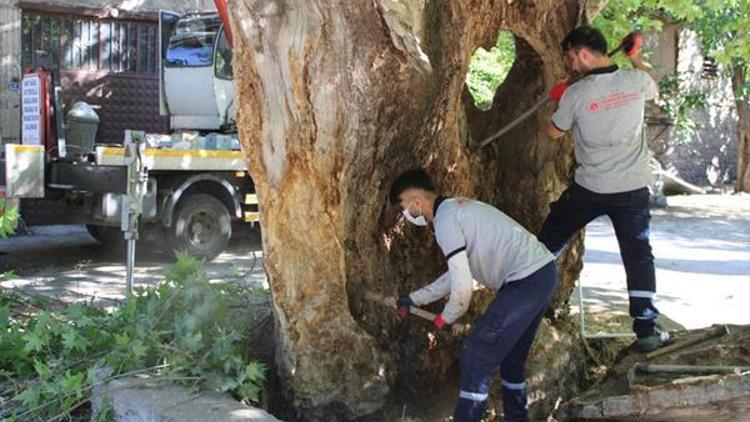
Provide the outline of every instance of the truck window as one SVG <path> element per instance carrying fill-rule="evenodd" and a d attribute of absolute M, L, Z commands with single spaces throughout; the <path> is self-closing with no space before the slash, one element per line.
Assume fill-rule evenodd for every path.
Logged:
<path fill-rule="evenodd" d="M 215 71 L 216 77 L 224 79 L 233 79 L 232 60 L 232 50 L 226 38 L 225 31 L 222 29 L 218 40 L 216 52 L 215 65 Z"/>
<path fill-rule="evenodd" d="M 170 40 L 166 56 L 165 65 L 168 67 L 191 67 L 208 66 L 212 65 L 213 57 L 214 33 L 186 33 L 184 34 L 176 35 Z"/>

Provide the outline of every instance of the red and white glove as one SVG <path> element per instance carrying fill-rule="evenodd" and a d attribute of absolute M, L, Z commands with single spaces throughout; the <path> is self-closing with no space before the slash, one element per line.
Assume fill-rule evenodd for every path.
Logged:
<path fill-rule="evenodd" d="M 566 81 L 564 80 L 559 82 L 549 90 L 549 96 L 550 100 L 555 101 L 560 101 L 560 100 L 568 86 Z"/>
<path fill-rule="evenodd" d="M 622 44 L 624 53 L 629 57 L 633 57 L 639 53 L 641 49 L 643 41 L 642 36 L 639 32 L 631 32 L 622 39 Z"/>
<path fill-rule="evenodd" d="M 433 321 L 433 324 L 437 329 L 447 331 L 449 332 L 452 331 L 452 326 L 451 324 L 447 324 L 443 319 L 442 314 L 438 314 Z"/>

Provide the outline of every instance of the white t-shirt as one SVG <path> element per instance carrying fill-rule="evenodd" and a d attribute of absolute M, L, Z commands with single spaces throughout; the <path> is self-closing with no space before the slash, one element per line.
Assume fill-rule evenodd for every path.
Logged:
<path fill-rule="evenodd" d="M 555 258 L 537 238 L 515 221 L 496 208 L 482 202 L 464 198 L 448 198 L 438 204 L 433 222 L 437 241 L 448 262 L 448 271 L 431 284 L 410 294 L 412 300 L 417 306 L 430 303 L 450 293 L 450 298 L 442 313 L 443 319 L 448 323 L 452 323 L 468 309 L 474 280 L 497 291 L 506 282 L 518 280 L 530 275 Z"/>
<path fill-rule="evenodd" d="M 614 193 L 635 190 L 646 186 L 653 181 L 649 164 L 651 154 L 641 134 L 644 117 L 645 101 L 654 99 L 658 94 L 658 88 L 654 80 L 645 72 L 635 69 L 619 69 L 615 66 L 597 69 L 567 89 L 560 100 L 558 108 L 552 117 L 552 123 L 561 131 L 571 131 L 575 142 L 575 154 L 578 165 L 575 172 L 575 182 L 585 188 L 598 193 Z"/>

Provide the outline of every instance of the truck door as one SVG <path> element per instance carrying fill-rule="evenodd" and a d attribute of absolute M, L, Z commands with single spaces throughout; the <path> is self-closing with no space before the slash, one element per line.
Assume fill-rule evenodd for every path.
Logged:
<path fill-rule="evenodd" d="M 169 116 L 169 109 L 166 101 L 164 79 L 164 64 L 167 50 L 170 38 L 174 32 L 177 22 L 181 18 L 179 14 L 169 11 L 160 11 L 159 16 L 159 35 L 160 37 L 158 45 L 159 69 L 159 77 L 160 81 L 159 86 L 160 115 L 165 116 Z"/>
<path fill-rule="evenodd" d="M 164 82 L 166 98 L 170 113 L 170 123 L 173 130 L 185 129 L 192 130 L 218 130 L 221 125 L 214 84 L 214 53 L 216 36 L 221 25 L 217 14 L 209 12 L 185 14 L 178 22 L 175 31 L 170 38 L 164 64 Z"/>
<path fill-rule="evenodd" d="M 234 89 L 232 63 L 232 49 L 231 45 L 228 41 L 224 27 L 222 27 L 216 41 L 214 67 L 214 72 L 215 76 L 214 83 L 214 88 L 216 95 L 216 100 L 220 118 L 222 125 L 231 125 L 235 123 Z"/>

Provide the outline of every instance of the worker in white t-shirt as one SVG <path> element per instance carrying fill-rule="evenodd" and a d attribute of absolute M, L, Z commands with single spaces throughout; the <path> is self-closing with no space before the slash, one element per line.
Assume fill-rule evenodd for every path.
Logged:
<path fill-rule="evenodd" d="M 625 52 L 634 69 L 619 69 L 607 54 L 607 42 L 602 33 L 593 27 L 583 26 L 572 30 L 561 43 L 574 71 L 586 76 L 568 87 L 563 81 L 550 91 L 550 97 L 558 102 L 558 106 L 550 121 L 547 132 L 551 138 L 557 139 L 570 132 L 575 143 L 575 156 L 578 165 L 575 170 L 575 180 L 551 207 L 538 238 L 553 254 L 558 255 L 573 234 L 601 215 L 607 215 L 613 224 L 625 269 L 633 327 L 637 340 L 638 349 L 645 352 L 653 350 L 667 343 L 670 337 L 655 324 L 659 313 L 653 303 L 656 288 L 654 259 L 649 241 L 649 184 L 652 178 L 649 162 L 651 155 L 647 145 L 641 134 L 644 121 L 644 104 L 658 95 L 657 84 L 648 72 L 650 68 L 642 60 L 639 54 L 641 43 L 640 34 L 630 34 L 623 42 Z"/>
<path fill-rule="evenodd" d="M 430 177 L 423 169 L 413 169 L 402 174 L 393 182 L 390 192 L 391 203 L 401 205 L 405 219 L 418 226 L 433 225 L 436 239 L 447 260 L 448 271 L 431 284 L 398 299 L 399 314 L 405 318 L 411 306 L 428 304 L 448 295 L 448 301 L 433 323 L 436 328 L 450 330 L 450 325 L 468 310 L 472 294 L 473 280 L 497 292 L 495 298 L 477 321 L 471 333 L 464 341 L 460 356 L 460 391 L 454 414 L 453 422 L 478 421 L 484 416 L 493 373 L 499 368 L 501 375 L 501 386 L 505 421 L 527 421 L 525 365 L 534 336 L 556 286 L 558 277 L 554 256 L 530 233 L 519 224 L 496 208 L 482 202 L 460 197 L 446 198 L 438 195 Z"/>

